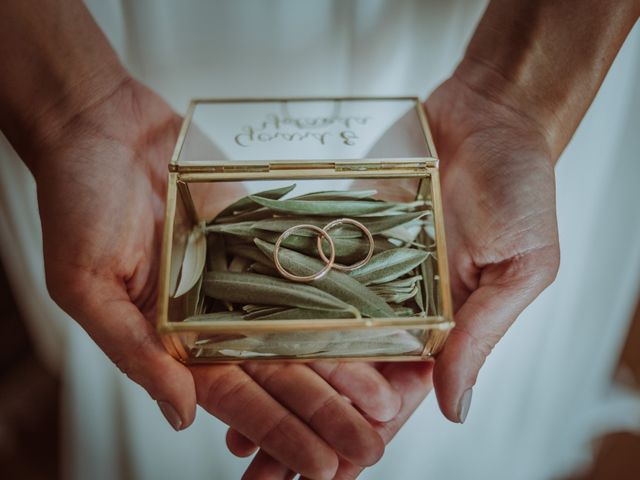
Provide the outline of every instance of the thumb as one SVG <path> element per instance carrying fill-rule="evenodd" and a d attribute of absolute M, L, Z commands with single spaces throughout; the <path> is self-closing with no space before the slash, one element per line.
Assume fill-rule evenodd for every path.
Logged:
<path fill-rule="evenodd" d="M 181 430 L 190 425 L 195 417 L 196 396 L 193 378 L 188 368 L 170 356 L 164 348 L 154 328 L 131 301 L 124 287 L 115 282 L 90 274 L 80 274 L 74 273 L 71 281 L 59 282 L 47 281 L 52 298 L 84 328 L 90 336 L 123 373 L 143 387 L 158 404 L 162 413 L 175 430 Z M 55 284 L 59 287 L 51 288 Z"/>
<path fill-rule="evenodd" d="M 517 317 L 555 278 L 559 261 L 556 247 L 545 247 L 499 263 L 487 266 L 482 269 L 478 287 L 467 299 L 455 314 L 456 326 L 452 329 L 443 349 L 437 357 L 434 369 L 434 386 L 440 408 L 445 416 L 453 422 L 461 423 L 465 421 L 471 402 L 472 390 L 480 370 L 490 352 Z"/>

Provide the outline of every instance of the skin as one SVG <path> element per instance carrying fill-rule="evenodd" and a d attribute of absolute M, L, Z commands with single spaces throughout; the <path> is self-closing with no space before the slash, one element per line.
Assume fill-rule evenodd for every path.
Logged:
<path fill-rule="evenodd" d="M 374 464 L 383 453 L 385 443 L 367 419 L 387 421 L 395 417 L 401 406 L 399 395 L 375 367 L 363 363 L 298 365 L 215 365 L 188 367 L 173 359 L 163 348 L 153 328 L 159 254 L 167 178 L 167 166 L 182 119 L 157 95 L 128 75 L 81 1 L 37 1 L 6 1 L 0 9 L 0 128 L 35 176 L 41 220 L 47 285 L 53 299 L 80 324 L 122 372 L 145 388 L 175 430 L 186 428 L 194 421 L 196 403 L 237 430 L 281 463 L 312 478 L 333 478 L 341 457 L 361 466 Z M 210 198 L 195 199 L 220 208 L 242 193 L 219 187 Z"/>
<path fill-rule="evenodd" d="M 7 0 L 0 9 L 0 127 L 37 179 L 47 281 L 52 297 L 76 319 L 119 368 L 158 400 L 167 419 L 178 430 L 193 422 L 196 403 L 231 426 L 227 439 L 231 452 L 245 456 L 260 448 L 244 478 L 289 478 L 296 472 L 307 478 L 353 478 L 382 455 L 384 447 L 434 385 L 442 411 L 452 421 L 463 422 L 467 406 L 462 403 L 487 355 L 518 315 L 555 277 L 559 260 L 555 207 L 553 167 L 591 102 L 640 9 L 637 1 L 491 2 L 456 73 L 431 95 L 425 106 L 439 150 L 450 266 L 457 324 L 436 363 L 384 365 L 351 364 L 210 366 L 186 367 L 173 360 L 161 346 L 152 326 L 155 284 L 167 167 L 180 119 L 159 97 L 128 75 L 82 4 L 76 0 L 31 2 Z M 219 191 L 212 203 L 233 193 Z"/>
<path fill-rule="evenodd" d="M 425 108 L 439 154 L 449 262 L 456 323 L 432 370 L 424 371 L 413 365 L 400 365 L 382 372 L 403 398 L 403 407 L 396 418 L 387 424 L 381 438 L 388 442 L 420 403 L 413 395 L 424 397 L 434 387 L 442 413 L 453 422 L 463 422 L 468 405 L 463 405 L 463 394 L 472 388 L 489 353 L 519 315 L 556 277 L 560 259 L 556 216 L 554 166 L 596 94 L 621 45 L 640 14 L 640 1 L 548 1 L 520 2 L 496 0 L 490 3 L 455 73 L 429 96 Z M 290 479 L 293 473 L 260 450 L 247 470 L 244 479 Z M 252 446 L 231 429 L 227 437 L 228 448 L 237 455 L 250 455 Z M 355 479 L 363 469 L 342 459 L 335 479 Z M 405 383 L 395 381 L 398 374 L 404 375 Z"/>

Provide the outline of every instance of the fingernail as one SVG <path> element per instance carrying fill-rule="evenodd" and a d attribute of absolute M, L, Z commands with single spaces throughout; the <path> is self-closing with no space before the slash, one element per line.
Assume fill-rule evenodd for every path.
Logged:
<path fill-rule="evenodd" d="M 470 406 L 472 398 L 472 388 L 468 388 L 468 389 L 464 391 L 458 404 L 458 417 L 459 423 L 463 424 L 465 422 Z"/>
<path fill-rule="evenodd" d="M 178 413 L 170 403 L 163 401 L 157 401 L 158 405 L 161 411 L 165 418 L 175 431 L 180 431 L 182 426 L 182 421 Z"/>

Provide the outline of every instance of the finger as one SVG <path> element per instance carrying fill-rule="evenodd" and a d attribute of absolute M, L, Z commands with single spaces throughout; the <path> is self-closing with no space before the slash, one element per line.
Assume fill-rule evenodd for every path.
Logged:
<path fill-rule="evenodd" d="M 382 373 L 392 386 L 395 389 L 400 393 L 402 400 L 402 406 L 397 416 L 389 422 L 381 423 L 376 426 L 376 429 L 385 443 L 389 443 L 400 429 L 406 422 L 428 394 L 433 388 L 432 374 L 434 366 L 433 362 L 413 362 L 407 363 L 403 362 L 401 363 L 387 363 L 382 369 Z"/>
<path fill-rule="evenodd" d="M 401 407 L 401 399 L 399 394 L 393 389 L 389 383 L 372 364 L 361 362 L 314 362 L 309 365 L 314 370 L 340 393 L 350 399 L 352 403 L 372 419 L 383 422 L 391 420 L 397 414 Z"/>
<path fill-rule="evenodd" d="M 243 458 L 252 455 L 259 447 L 246 437 L 233 428 L 229 428 L 226 435 L 226 443 L 230 452 L 236 456 Z"/>
<path fill-rule="evenodd" d="M 473 292 L 455 315 L 456 325 L 451 331 L 443 349 L 437 357 L 434 373 L 435 390 L 441 410 L 448 419 L 455 422 L 464 423 L 471 403 L 472 389 L 478 374 L 488 355 L 516 318 L 555 277 L 557 269 L 557 254 L 552 247 L 548 250 L 542 249 L 506 262 L 484 268 L 480 277 L 479 288 Z"/>
<path fill-rule="evenodd" d="M 314 362 L 309 365 L 342 394 L 349 398 L 362 410 L 373 419 L 379 421 L 387 421 L 397 414 L 402 404 L 400 395 L 380 372 L 370 364 L 357 362 Z M 244 457 L 251 455 L 257 447 L 248 439 L 233 429 L 229 429 L 227 436 L 227 446 L 234 455 Z"/>
<path fill-rule="evenodd" d="M 260 450 L 253 459 L 249 466 L 242 477 L 242 480 L 288 480 L 293 479 L 296 475 L 296 473 L 290 470 L 279 462 L 275 460 L 264 451 Z"/>
<path fill-rule="evenodd" d="M 356 464 L 366 466 L 375 463 L 383 454 L 384 444 L 369 422 L 346 400 L 312 370 L 307 365 L 290 363 L 276 364 L 262 364 L 251 362 L 243 365 L 244 369 L 268 392 L 301 419 L 341 455 Z"/>
<path fill-rule="evenodd" d="M 396 417 L 390 422 L 376 424 L 375 428 L 385 443 L 389 443 L 432 389 L 433 385 L 432 380 L 433 362 L 426 362 L 404 363 L 388 363 L 383 365 L 381 372 L 395 390 L 399 391 L 402 401 L 402 406 Z M 349 480 L 357 478 L 364 469 L 341 457 L 334 480 Z M 301 477 L 304 480 L 308 477 Z"/>
<path fill-rule="evenodd" d="M 53 297 L 87 332 L 119 369 L 148 392 L 151 397 L 157 401 L 163 414 L 175 430 L 184 429 L 192 423 L 195 417 L 196 396 L 193 379 L 188 369 L 168 354 L 162 345 L 153 327 L 133 304 L 124 288 L 116 283 L 88 274 L 78 274 L 76 280 L 64 283 L 64 288 L 50 288 Z"/>
<path fill-rule="evenodd" d="M 279 403 L 259 386 L 253 379 L 238 366 L 233 365 L 190 366 L 195 381 L 198 403 L 210 413 L 218 418 L 259 446 L 268 454 L 292 470 L 314 478 L 332 478 L 337 468 L 338 460 L 334 450 L 330 447 L 303 422 Z M 307 390 L 307 384 L 301 383 L 291 392 L 293 396 Z"/>
<path fill-rule="evenodd" d="M 403 363 L 387 363 L 382 368 L 382 373 L 392 386 L 400 393 L 402 400 L 402 406 L 396 417 L 389 422 L 376 424 L 376 429 L 385 443 L 389 443 L 432 389 L 432 378 L 433 362 Z M 363 469 L 341 458 L 334 480 L 349 480 L 357 478 Z"/>

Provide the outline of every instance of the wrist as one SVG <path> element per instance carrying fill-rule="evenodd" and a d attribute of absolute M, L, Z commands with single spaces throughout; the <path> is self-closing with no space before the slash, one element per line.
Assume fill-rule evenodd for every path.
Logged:
<path fill-rule="evenodd" d="M 84 114 L 114 95 L 131 80 L 130 76 L 114 55 L 113 60 L 91 67 L 85 66 L 81 74 L 75 74 L 70 78 L 66 78 L 57 82 L 56 87 L 45 93 L 42 98 L 42 103 L 24 112 L 22 116 L 25 120 L 24 124 L 27 130 L 35 144 L 45 146 L 53 142 L 62 135 L 65 128 L 82 118 Z"/>
<path fill-rule="evenodd" d="M 2 131 L 35 177 L 42 161 L 47 161 L 48 152 L 63 140 L 69 129 L 88 115 L 92 108 L 106 101 L 124 87 L 131 79 L 126 70 L 118 63 L 102 63 L 94 69 L 85 68 L 80 75 L 76 69 L 73 78 L 59 78 L 51 84 L 56 88 L 43 88 L 36 94 L 32 105 L 23 105 L 16 103 L 2 114 L 8 116 L 9 126 L 5 131 L 5 118 L 2 119 Z"/>
<path fill-rule="evenodd" d="M 488 104 L 509 113 L 514 121 L 519 121 L 531 130 L 535 130 L 544 138 L 550 152 L 560 152 L 563 147 L 563 138 L 565 134 L 562 121 L 558 113 L 558 108 L 536 90 L 517 79 L 509 78 L 501 72 L 499 67 L 495 66 L 488 60 L 478 57 L 466 55 L 455 70 L 453 78 L 467 89 L 475 96 L 481 98 Z"/>
<path fill-rule="evenodd" d="M 81 0 L 50 0 L 41 2 L 19 1 L 1 2 L 0 11 L 0 128 L 30 169 L 34 150 L 42 143 L 46 144 L 61 128 L 91 104 L 105 97 L 127 78 L 126 71 L 120 63 L 108 40 L 100 30 Z"/>
<path fill-rule="evenodd" d="M 456 73 L 457 77 L 472 89 L 507 107 L 524 114 L 541 126 L 550 146 L 553 158 L 557 159 L 573 134 L 598 90 L 612 62 L 630 30 L 637 20 L 640 3 L 636 0 L 568 0 L 561 2 L 553 0 L 537 0 L 533 2 L 512 2 L 508 0 L 492 0 L 478 26 Z"/>

